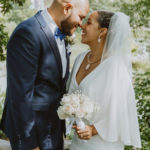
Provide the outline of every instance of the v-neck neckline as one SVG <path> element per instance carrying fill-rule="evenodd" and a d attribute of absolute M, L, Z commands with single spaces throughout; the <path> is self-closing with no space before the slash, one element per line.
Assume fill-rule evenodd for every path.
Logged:
<path fill-rule="evenodd" d="M 75 78 L 75 82 L 78 88 L 82 83 L 82 81 L 83 83 L 85 79 L 89 77 L 87 76 L 89 76 L 94 72 L 95 72 L 100 65 L 101 63 L 98 65 L 96 65 L 98 66 L 89 73 L 81 80 L 79 84 L 78 83 L 76 79 L 77 75 L 78 72 L 84 60 L 86 55 L 87 55 L 89 51 L 85 52 L 85 53 L 83 57 L 77 67 L 76 70 L 74 77 Z"/>

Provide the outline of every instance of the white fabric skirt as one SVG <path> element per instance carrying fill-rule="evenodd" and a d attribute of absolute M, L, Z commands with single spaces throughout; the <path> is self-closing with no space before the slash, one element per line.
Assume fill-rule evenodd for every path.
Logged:
<path fill-rule="evenodd" d="M 94 136 L 89 140 L 86 142 L 81 141 L 75 133 L 75 137 L 74 135 L 70 148 L 70 150 L 124 150 L 124 145 L 123 143 L 118 141 L 119 142 L 109 142 L 105 141 L 98 135 Z"/>

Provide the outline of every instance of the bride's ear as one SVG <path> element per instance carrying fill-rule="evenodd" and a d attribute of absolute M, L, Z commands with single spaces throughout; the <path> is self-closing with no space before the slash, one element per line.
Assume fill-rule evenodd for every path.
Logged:
<path fill-rule="evenodd" d="M 106 28 L 101 28 L 100 35 L 103 36 L 107 34 L 108 29 Z"/>

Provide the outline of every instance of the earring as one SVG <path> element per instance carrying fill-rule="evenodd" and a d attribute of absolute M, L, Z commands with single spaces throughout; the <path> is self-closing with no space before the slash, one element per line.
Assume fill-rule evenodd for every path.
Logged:
<path fill-rule="evenodd" d="M 102 42 L 101 41 L 100 35 L 98 38 L 98 43 Z"/>

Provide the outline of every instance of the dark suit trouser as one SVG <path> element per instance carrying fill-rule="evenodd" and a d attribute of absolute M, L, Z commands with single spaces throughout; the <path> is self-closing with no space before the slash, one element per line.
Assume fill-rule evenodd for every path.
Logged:
<path fill-rule="evenodd" d="M 39 149 L 42 150 L 63 150 L 63 136 L 56 148 L 56 145 L 54 149 L 52 138 L 51 135 L 51 129 L 49 121 L 49 120 L 46 118 L 50 116 L 47 113 L 43 112 L 36 112 L 36 121 L 35 126 L 34 126 L 32 131 L 31 132 L 31 136 L 28 138 L 23 138 L 18 135 L 15 139 L 11 140 L 10 138 L 10 142 L 11 144 L 12 150 L 31 150 L 37 147 L 41 148 Z"/>

